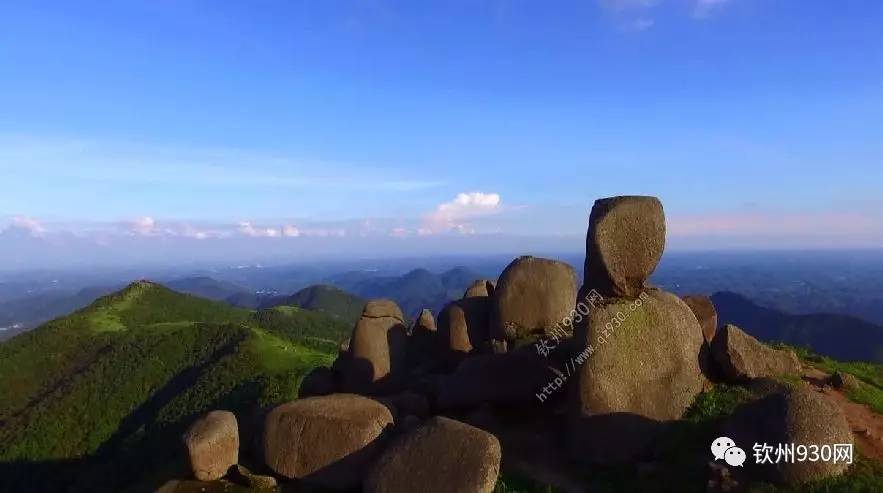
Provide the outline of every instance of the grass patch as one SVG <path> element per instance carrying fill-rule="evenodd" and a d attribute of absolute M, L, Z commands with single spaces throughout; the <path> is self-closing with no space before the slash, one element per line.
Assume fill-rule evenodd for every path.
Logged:
<path fill-rule="evenodd" d="M 738 406 L 748 401 L 750 397 L 750 392 L 743 387 L 734 385 L 718 384 L 708 391 L 698 395 L 691 406 L 685 414 L 684 420 L 693 423 L 702 423 L 723 418 L 733 413 Z"/>
<path fill-rule="evenodd" d="M 551 486 L 538 484 L 532 481 L 516 477 L 510 475 L 502 474 L 499 478 L 492 493 L 555 493 L 558 491 Z"/>
<path fill-rule="evenodd" d="M 842 476 L 796 486 L 783 486 L 767 484 L 755 484 L 748 487 L 747 492 L 752 493 L 878 493 L 883 491 L 883 465 L 873 460 L 859 456 L 849 470 Z"/>
<path fill-rule="evenodd" d="M 864 362 L 844 362 L 835 360 L 828 357 L 819 355 L 804 347 L 794 347 L 783 345 L 777 347 L 791 349 L 796 353 L 803 363 L 817 368 L 831 374 L 838 372 L 851 374 L 865 384 L 857 389 L 847 389 L 846 394 L 852 401 L 869 406 L 876 413 L 883 414 L 883 365 Z"/>

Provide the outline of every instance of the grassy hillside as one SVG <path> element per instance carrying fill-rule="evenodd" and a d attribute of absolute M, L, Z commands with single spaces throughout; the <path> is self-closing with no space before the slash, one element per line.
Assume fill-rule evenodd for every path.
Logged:
<path fill-rule="evenodd" d="M 0 301 L 0 327 L 7 327 L 17 324 L 23 325 L 20 330 L 14 330 L 0 331 L 0 341 L 2 341 L 52 319 L 72 312 L 88 305 L 101 296 L 109 294 L 120 289 L 123 286 L 100 286 L 83 289 L 77 292 L 56 292 L 42 293 Z"/>
<path fill-rule="evenodd" d="M 155 485 L 141 476 L 165 470 L 166 464 L 180 463 L 179 435 L 197 414 L 216 408 L 230 409 L 247 423 L 249 413 L 257 407 L 294 398 L 302 376 L 313 367 L 331 363 L 333 351 L 347 330 L 346 324 L 322 314 L 293 308 L 252 312 L 182 294 L 148 282 L 138 282 L 67 317 L 58 319 L 0 345 L 0 491 L 58 491 L 67 483 L 75 491 L 118 491 L 137 484 L 148 490 Z"/>

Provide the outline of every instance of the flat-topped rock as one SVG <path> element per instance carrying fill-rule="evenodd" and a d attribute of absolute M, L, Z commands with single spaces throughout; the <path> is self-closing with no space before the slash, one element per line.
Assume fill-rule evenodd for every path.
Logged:
<path fill-rule="evenodd" d="M 718 331 L 711 345 L 712 356 L 726 379 L 735 382 L 741 382 L 749 379 L 790 375 L 799 375 L 801 371 L 801 365 L 795 354 L 789 350 L 776 350 L 761 343 L 734 325 L 728 323 Z"/>
<path fill-rule="evenodd" d="M 634 298 L 641 293 L 662 256 L 665 244 L 665 219 L 662 205 L 658 198 L 647 196 L 619 196 L 596 200 L 591 211 L 586 242 L 585 277 L 584 284 L 606 296 Z"/>
<path fill-rule="evenodd" d="M 363 309 L 362 317 L 376 318 L 385 317 L 391 317 L 396 319 L 401 322 L 405 321 L 401 310 L 394 301 L 386 299 L 377 299 L 368 301 Z"/>
<path fill-rule="evenodd" d="M 334 394 L 327 396 L 301 399 L 278 406 L 267 414 L 263 438 L 263 453 L 267 466 L 277 474 L 286 478 L 300 480 L 326 488 L 343 489 L 354 487 L 360 482 L 368 468 L 382 451 L 386 432 L 393 423 L 393 415 L 385 405 L 366 397 L 350 394 Z"/>
<path fill-rule="evenodd" d="M 430 419 L 393 442 L 372 468 L 365 481 L 363 491 L 367 493 L 449 493 L 453 492 L 476 493 L 489 493 L 493 491 L 499 475 L 501 462 L 501 449 L 499 441 L 491 434 L 461 422 L 438 416 Z"/>

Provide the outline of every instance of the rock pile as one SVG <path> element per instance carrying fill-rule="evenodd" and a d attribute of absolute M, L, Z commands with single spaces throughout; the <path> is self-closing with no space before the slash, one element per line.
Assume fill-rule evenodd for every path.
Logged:
<path fill-rule="evenodd" d="M 518 257 L 504 269 L 498 281 L 476 280 L 459 299 L 446 304 L 436 320 L 428 309 L 419 313 L 409 330 L 400 307 L 390 300 L 369 300 L 331 368 L 317 368 L 303 379 L 299 398 L 261 413 L 260 460 L 277 479 L 338 491 L 359 488 L 368 493 L 443 492 L 490 493 L 504 462 L 530 478 L 570 491 L 582 491 L 586 472 L 572 464 L 643 464 L 637 471 L 653 471 L 654 444 L 668 424 L 681 418 L 709 380 L 767 388 L 759 398 L 744 408 L 731 424 L 733 435 L 749 440 L 755 436 L 808 441 L 839 440 L 851 444 L 849 429 L 825 397 L 796 392 L 768 378 L 797 375 L 801 368 L 793 353 L 770 349 L 730 324 L 719 330 L 715 308 L 706 296 L 679 297 L 648 285 L 665 247 L 665 220 L 661 203 L 654 197 L 624 196 L 595 201 L 587 233 L 583 285 L 579 287 L 574 269 L 560 261 L 533 257 Z M 196 423 L 186 441 L 197 478 L 217 478 L 238 462 L 227 416 L 212 415 Z M 765 479 L 793 482 L 839 474 L 843 467 L 828 465 L 758 472 Z M 709 484 L 730 484 L 731 474 L 717 463 Z M 205 449 L 218 451 L 210 460 L 204 456 Z M 751 419 L 759 413 L 770 419 Z"/>

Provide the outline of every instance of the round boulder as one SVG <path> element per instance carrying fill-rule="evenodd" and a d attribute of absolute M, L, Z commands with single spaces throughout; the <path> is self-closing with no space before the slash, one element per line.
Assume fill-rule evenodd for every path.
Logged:
<path fill-rule="evenodd" d="M 496 437 L 482 430 L 458 421 L 443 417 L 434 417 L 422 425 L 408 432 L 393 442 L 372 468 L 365 481 L 363 491 L 367 493 L 408 493 L 418 491 L 422 493 L 445 493 L 454 492 L 489 493 L 493 491 L 500 471 L 501 447 Z"/>
<path fill-rule="evenodd" d="M 619 196 L 596 200 L 591 211 L 586 242 L 585 284 L 606 296 L 634 298 L 641 294 L 647 280 L 656 268 L 664 250 L 666 229 L 663 208 L 658 198 L 647 196 Z"/>
<path fill-rule="evenodd" d="M 597 463 L 621 463 L 632 459 L 646 447 L 660 427 L 661 422 L 680 418 L 702 387 L 703 378 L 700 372 L 698 354 L 703 341 L 697 320 L 688 307 L 677 296 L 658 290 L 649 290 L 636 299 L 609 299 L 591 311 L 584 321 L 575 328 L 575 339 L 583 344 L 583 349 L 574 356 L 577 379 L 572 449 L 576 459 Z"/>
<path fill-rule="evenodd" d="M 746 472 L 757 479 L 790 484 L 798 484 L 822 479 L 842 474 L 849 466 L 853 458 L 854 439 L 848 422 L 842 409 L 828 397 L 805 386 L 797 386 L 782 392 L 778 392 L 741 406 L 724 426 L 721 433 L 731 438 L 751 456 L 753 443 L 769 445 L 775 450 L 779 444 L 790 447 L 806 447 L 807 451 L 816 460 L 770 461 L 757 462 L 751 457 L 745 464 Z M 833 449 L 836 444 L 843 450 L 850 449 L 848 460 L 844 455 L 837 456 Z"/>
<path fill-rule="evenodd" d="M 577 294 L 577 276 L 572 267 L 565 263 L 549 259 L 526 256 L 516 259 L 508 265 L 501 275 L 492 298 L 491 309 L 492 326 L 491 335 L 494 340 L 516 340 L 526 336 L 547 334 L 561 325 L 575 307 Z"/>
<path fill-rule="evenodd" d="M 401 310 L 394 301 L 386 299 L 378 299 L 367 302 L 363 310 L 361 317 L 373 318 L 390 317 L 402 322 L 405 320 Z"/>
<path fill-rule="evenodd" d="M 372 399 L 352 394 L 334 394 L 327 396 L 300 399 L 274 408 L 266 417 L 263 440 L 263 455 L 268 467 L 277 474 L 286 478 L 302 480 L 308 483 L 331 489 L 345 489 L 354 487 L 359 483 L 370 465 L 381 454 L 387 428 L 393 425 L 393 415 L 386 406 Z"/>

